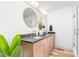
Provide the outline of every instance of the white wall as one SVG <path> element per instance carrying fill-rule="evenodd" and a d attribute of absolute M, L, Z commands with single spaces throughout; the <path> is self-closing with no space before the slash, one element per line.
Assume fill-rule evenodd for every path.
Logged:
<path fill-rule="evenodd" d="M 9 44 L 11 43 L 12 39 L 16 33 L 23 34 L 31 33 L 32 31 L 32 29 L 25 25 L 23 18 L 23 13 L 24 9 L 29 7 L 31 7 L 26 4 L 27 3 L 21 2 L 0 2 L 0 33 L 2 34 L 6 37 Z"/>
<path fill-rule="evenodd" d="M 71 23 L 73 23 L 72 19 L 73 21 L 72 16 L 72 7 L 67 7 L 69 8 L 64 8 L 53 11 L 49 12 L 48 15 L 48 20 L 47 18 L 48 22 L 48 27 L 51 23 L 52 24 L 54 28 L 53 28 L 56 33 L 55 46 L 57 48 L 61 48 L 72 49 L 72 40 L 73 36 L 72 38 L 73 34 L 72 30 L 73 28 L 73 24 Z"/>

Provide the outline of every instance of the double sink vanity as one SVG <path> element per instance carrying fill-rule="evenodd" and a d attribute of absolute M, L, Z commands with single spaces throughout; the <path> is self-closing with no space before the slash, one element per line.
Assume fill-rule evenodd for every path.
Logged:
<path fill-rule="evenodd" d="M 22 42 L 21 40 L 22 43 L 22 47 L 23 55 L 25 57 L 46 57 L 50 56 L 50 54 L 53 49 L 55 45 L 55 32 L 52 32 L 52 34 L 46 34 L 42 36 L 36 36 L 36 33 L 31 34 L 27 34 L 21 35 Z M 41 31 L 42 30 L 44 32 L 46 32 L 47 26 L 46 18 L 48 17 L 40 12 L 38 12 L 37 8 L 36 10 L 33 8 L 26 8 L 23 13 L 23 18 L 26 25 L 30 28 L 35 28 L 37 26 L 39 27 L 37 29 Z M 52 29 L 51 27 L 50 29 Z"/>
<path fill-rule="evenodd" d="M 46 57 L 50 56 L 50 54 L 53 49 L 55 45 L 55 32 L 51 33 L 53 34 L 47 34 L 43 36 L 39 37 L 40 36 L 36 36 L 33 34 L 25 34 L 21 36 L 22 40 L 22 44 L 23 56 L 26 57 Z"/>

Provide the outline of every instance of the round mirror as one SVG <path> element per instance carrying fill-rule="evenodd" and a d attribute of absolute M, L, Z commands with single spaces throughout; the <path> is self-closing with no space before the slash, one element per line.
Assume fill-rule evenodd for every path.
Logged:
<path fill-rule="evenodd" d="M 23 13 L 23 16 L 25 24 L 31 28 L 35 27 L 37 22 L 37 16 L 35 11 L 31 8 L 26 8 Z"/>

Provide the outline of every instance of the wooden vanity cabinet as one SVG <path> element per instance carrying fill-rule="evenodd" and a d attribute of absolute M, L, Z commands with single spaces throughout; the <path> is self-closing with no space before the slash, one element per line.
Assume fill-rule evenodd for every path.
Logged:
<path fill-rule="evenodd" d="M 45 38 L 41 40 L 34 43 L 22 42 L 23 49 L 24 53 L 23 53 L 25 57 L 29 56 L 28 57 L 32 56 L 37 57 L 48 57 L 53 49 L 55 44 L 54 45 L 55 39 L 54 35 L 52 35 L 50 36 Z"/>

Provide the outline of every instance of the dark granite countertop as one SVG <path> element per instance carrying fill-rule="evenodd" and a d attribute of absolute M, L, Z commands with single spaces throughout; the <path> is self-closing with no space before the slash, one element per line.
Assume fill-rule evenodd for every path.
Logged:
<path fill-rule="evenodd" d="M 31 43 L 34 43 L 43 39 L 48 37 L 52 35 L 53 34 L 48 34 L 44 36 L 39 38 L 31 37 L 33 38 L 23 37 L 22 40 L 23 41 Z"/>
<path fill-rule="evenodd" d="M 47 34 L 39 38 L 34 38 L 37 37 L 33 35 L 32 37 L 28 37 L 28 35 L 22 35 L 21 37 L 22 41 L 32 43 L 38 42 L 39 41 L 52 35 L 53 34 Z M 52 33 L 55 34 L 55 33 L 56 32 Z"/>

